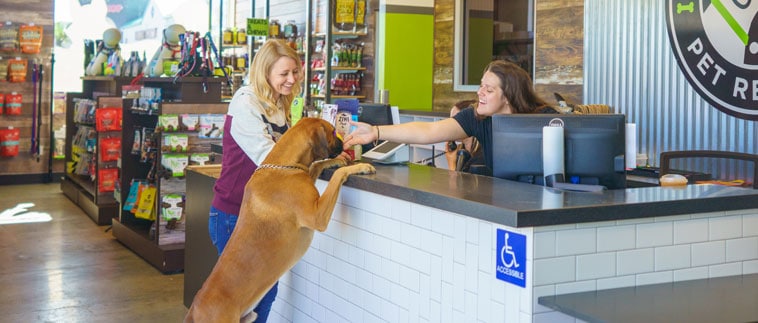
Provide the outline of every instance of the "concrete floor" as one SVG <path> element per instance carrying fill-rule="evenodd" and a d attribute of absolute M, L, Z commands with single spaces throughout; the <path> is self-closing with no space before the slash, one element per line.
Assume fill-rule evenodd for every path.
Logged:
<path fill-rule="evenodd" d="M 181 322 L 187 310 L 183 304 L 183 274 L 164 275 L 117 241 L 110 232 L 105 232 L 108 226 L 98 226 L 74 204 L 61 193 L 59 184 L 36 184 L 0 186 L 0 265 L 0 322 Z M 13 215 L 7 210 L 26 202 L 35 203 L 25 213 Z M 40 221 L 46 218 L 46 212 L 52 220 L 45 222 L 7 224 L 21 218 Z"/>

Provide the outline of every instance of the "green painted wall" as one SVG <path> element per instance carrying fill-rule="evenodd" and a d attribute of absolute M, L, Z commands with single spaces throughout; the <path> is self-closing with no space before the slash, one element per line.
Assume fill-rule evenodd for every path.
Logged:
<path fill-rule="evenodd" d="M 468 64 L 469 69 L 466 71 L 467 79 L 464 84 L 480 84 L 481 77 L 484 69 L 492 59 L 493 48 L 492 44 L 493 34 L 493 19 L 471 18 L 469 27 L 470 29 L 469 35 L 470 35 L 469 47 L 467 52 Z M 479 47 L 476 47 L 477 43 Z"/>
<path fill-rule="evenodd" d="M 389 89 L 389 103 L 394 106 L 398 106 L 401 110 L 413 110 L 432 111 L 432 98 L 434 47 L 433 43 L 434 15 L 397 13 L 387 13 L 385 18 L 384 53 L 377 53 L 376 62 L 378 67 L 377 84 L 377 89 Z"/>

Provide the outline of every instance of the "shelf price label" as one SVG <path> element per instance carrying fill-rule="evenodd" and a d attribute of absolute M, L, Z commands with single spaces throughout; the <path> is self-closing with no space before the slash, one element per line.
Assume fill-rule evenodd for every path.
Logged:
<path fill-rule="evenodd" d="M 256 36 L 260 36 L 267 37 L 269 33 L 269 23 L 268 19 L 260 18 L 247 18 L 247 35 Z"/>

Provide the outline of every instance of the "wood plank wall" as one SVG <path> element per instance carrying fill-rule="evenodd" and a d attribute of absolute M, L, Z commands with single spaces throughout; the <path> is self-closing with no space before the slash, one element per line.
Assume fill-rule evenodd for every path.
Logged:
<path fill-rule="evenodd" d="M 584 0 L 536 0 L 535 51 L 535 76 L 536 90 L 548 103 L 555 104 L 554 92 L 558 92 L 571 103 L 578 104 L 582 103 L 583 79 L 583 64 Z"/>
<path fill-rule="evenodd" d="M 18 156 L 10 158 L 0 158 L 0 177 L 11 175 L 28 175 L 47 174 L 49 169 L 48 164 L 50 141 L 50 120 L 52 81 L 51 64 L 54 39 L 53 0 L 26 0 L 24 1 L 0 1 L 0 20 L 4 23 L 9 21 L 17 25 L 33 23 L 43 27 L 43 39 L 41 52 L 37 54 L 14 53 L 9 55 L 4 53 L 0 55 L 4 59 L 16 57 L 26 58 L 29 62 L 26 82 L 20 83 L 12 83 L 6 82 L 0 83 L 0 93 L 7 93 L 16 92 L 23 95 L 22 116 L 12 116 L 4 115 L 0 116 L 0 128 L 6 128 L 10 126 L 20 129 L 21 137 Z M 33 88 L 31 63 L 36 62 L 44 65 L 43 91 L 41 100 L 42 112 L 42 126 L 40 130 L 41 154 L 39 161 L 30 152 L 31 145 Z M 65 116 L 56 114 L 54 124 L 58 126 L 65 124 Z M 54 172 L 59 173 L 63 171 L 63 162 L 56 161 L 53 168 Z"/>
<path fill-rule="evenodd" d="M 535 89 L 548 103 L 557 104 L 552 92 L 559 92 L 571 102 L 582 103 L 583 79 L 583 19 L 584 7 L 583 0 L 536 0 L 535 51 Z M 474 93 L 453 91 L 454 31 L 454 18 L 455 0 L 435 0 L 435 17 L 433 111 L 447 112 L 456 101 L 467 98 L 476 97 Z"/>
<path fill-rule="evenodd" d="M 435 0 L 434 17 L 434 38 L 433 91 L 433 111 L 447 113 L 456 101 L 469 98 L 472 99 L 476 97 L 475 93 L 465 92 L 457 92 L 453 91 L 454 33 L 455 0 Z"/>

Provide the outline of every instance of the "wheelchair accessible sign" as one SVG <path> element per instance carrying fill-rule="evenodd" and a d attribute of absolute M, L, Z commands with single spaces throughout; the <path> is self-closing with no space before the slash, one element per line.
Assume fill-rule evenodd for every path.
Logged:
<path fill-rule="evenodd" d="M 521 287 L 526 287 L 526 237 L 527 236 L 501 229 L 497 229 L 496 246 L 496 278 Z"/>

